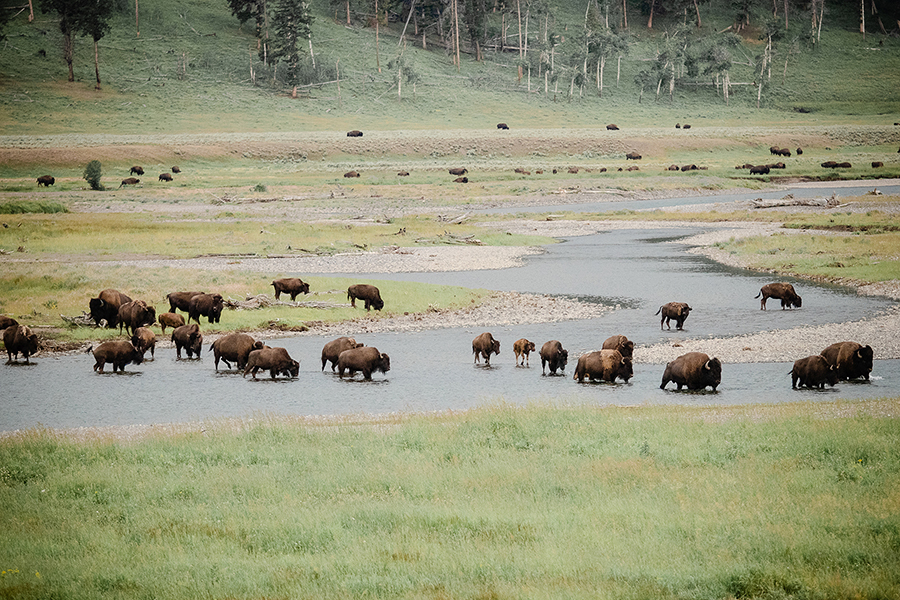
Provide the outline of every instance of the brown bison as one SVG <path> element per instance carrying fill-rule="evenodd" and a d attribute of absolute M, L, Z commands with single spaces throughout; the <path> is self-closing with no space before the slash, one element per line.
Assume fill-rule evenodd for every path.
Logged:
<path fill-rule="evenodd" d="M 498 123 L 496 127 L 500 130 L 508 130 L 509 128 L 507 124 L 505 123 Z"/>
<path fill-rule="evenodd" d="M 660 389 L 664 389 L 669 381 L 674 382 L 679 390 L 686 386 L 690 390 L 699 390 L 710 386 L 714 392 L 721 381 L 721 361 L 717 358 L 710 358 L 707 354 L 698 352 L 689 352 L 668 363 L 664 372 Z"/>
<path fill-rule="evenodd" d="M 874 161 L 870 164 L 873 169 L 877 168 L 881 168 L 884 166 L 883 162 L 879 161 Z"/>
<path fill-rule="evenodd" d="M 629 340 L 625 335 L 615 335 L 606 339 L 603 343 L 601 349 L 613 349 L 618 350 L 623 357 L 629 358 L 633 357 L 634 342 Z"/>
<path fill-rule="evenodd" d="M 379 371 L 386 374 L 390 369 L 390 360 L 388 355 L 384 353 L 380 353 L 375 347 L 362 347 L 343 351 L 338 358 L 338 369 L 339 377 L 343 378 L 345 371 L 352 378 L 357 371 L 361 371 L 365 380 L 371 380 L 372 373 Z"/>
<path fill-rule="evenodd" d="M 270 284 L 274 287 L 275 297 L 279 301 L 281 293 L 286 293 L 290 295 L 291 301 L 294 301 L 299 294 L 308 294 L 310 290 L 309 285 L 298 278 L 284 278 L 275 280 Z"/>
<path fill-rule="evenodd" d="M 468 177 L 462 176 L 464 177 L 459 177 L 453 180 L 454 183 L 468 183 L 469 181 Z"/>
<path fill-rule="evenodd" d="M 158 314 L 158 320 L 162 333 L 165 334 L 166 327 L 176 328 L 185 324 L 184 318 L 182 316 L 172 312 Z"/>
<path fill-rule="evenodd" d="M 17 361 L 19 352 L 23 355 L 26 364 L 30 363 L 29 357 L 37 353 L 39 349 L 39 345 L 37 335 L 33 333 L 29 327 L 17 324 L 7 327 L 3 332 L 3 340 L 8 356 L 8 365 Z"/>
<path fill-rule="evenodd" d="M 344 351 L 364 347 L 364 344 L 356 342 L 355 338 L 343 336 L 326 343 L 322 350 L 321 357 L 323 372 L 327 362 L 331 362 L 332 372 L 336 368 L 340 354 Z"/>
<path fill-rule="evenodd" d="M 135 330 L 146 325 L 152 325 L 156 320 L 156 313 L 154 307 L 147 305 L 143 300 L 135 300 L 119 306 L 118 318 L 120 334 L 124 328 L 126 333 L 134 333 Z"/>
<path fill-rule="evenodd" d="M 173 330 L 171 340 L 175 344 L 177 358 L 181 359 L 181 350 L 185 348 L 188 358 L 193 358 L 195 354 L 199 358 L 201 357 L 202 339 L 202 335 L 197 324 L 186 324 Z"/>
<path fill-rule="evenodd" d="M 689 124 L 685 124 L 684 126 L 683 124 L 683 129 L 685 129 L 686 130 L 691 128 L 691 125 Z"/>
<path fill-rule="evenodd" d="M 171 173 L 165 172 L 167 173 L 163 173 L 159 174 L 158 179 L 160 181 L 169 182 L 173 181 L 173 177 L 172 177 Z"/>
<path fill-rule="evenodd" d="M 351 171 L 344 173 L 343 177 L 348 178 L 358 178 L 360 177 L 360 173 L 356 171 Z"/>
<path fill-rule="evenodd" d="M 770 146 L 769 150 L 771 155 L 778 155 L 781 149 L 777 146 Z"/>
<path fill-rule="evenodd" d="M 766 302 L 768 298 L 780 299 L 782 309 L 793 307 L 801 308 L 802 304 L 802 299 L 795 291 L 792 285 L 788 283 L 771 283 L 763 286 L 755 298 L 758 299 L 761 297 L 761 310 L 766 310 Z"/>
<path fill-rule="evenodd" d="M 106 289 L 101 291 L 97 298 L 92 298 L 89 303 L 90 314 L 98 327 L 103 320 L 107 323 L 107 328 L 114 329 L 118 324 L 118 315 L 120 306 L 133 300 L 125 294 L 114 289 Z"/>
<path fill-rule="evenodd" d="M 856 342 L 846 341 L 833 344 L 824 349 L 820 354 L 827 360 L 829 364 L 834 365 L 839 380 L 849 380 L 861 377 L 868 380 L 873 367 L 874 351 L 869 345 L 863 346 Z"/>
<path fill-rule="evenodd" d="M 18 321 L 14 318 L 3 315 L 0 315 L 0 331 L 3 331 L 9 327 L 16 325 L 19 325 Z"/>
<path fill-rule="evenodd" d="M 171 167 L 171 172 L 176 174 L 181 173 L 181 169 L 176 165 Z"/>
<path fill-rule="evenodd" d="M 202 294 L 204 292 L 189 291 L 184 292 L 175 292 L 169 293 L 166 297 L 170 305 L 170 312 L 174 313 L 179 309 L 185 313 L 189 313 L 189 304 L 192 297 Z"/>
<path fill-rule="evenodd" d="M 188 309 L 188 322 L 194 320 L 198 325 L 200 316 L 206 316 L 209 323 L 219 323 L 221 314 L 224 307 L 224 302 L 223 298 L 219 293 L 213 294 L 199 294 L 192 297 L 189 302 Z"/>
<path fill-rule="evenodd" d="M 102 342 L 96 349 L 89 348 L 87 352 L 92 352 L 95 359 L 95 364 L 93 370 L 102 374 L 106 363 L 112 363 L 114 372 L 120 371 L 124 373 L 126 365 L 130 363 L 137 364 L 141 364 L 143 360 L 143 356 L 141 352 L 137 350 L 130 341 L 120 340 Z"/>
<path fill-rule="evenodd" d="M 571 174 L 576 174 L 579 172 L 579 168 L 577 167 L 568 167 L 567 172 Z"/>
<path fill-rule="evenodd" d="M 300 364 L 299 362 L 291 358 L 286 349 L 281 347 L 266 347 L 252 350 L 249 354 L 243 374 L 244 378 L 249 372 L 255 380 L 258 370 L 268 370 L 272 379 L 275 379 L 277 375 L 282 374 L 287 377 L 294 378 L 298 377 Z"/>
<path fill-rule="evenodd" d="M 132 166 L 130 170 L 130 175 L 135 175 L 135 174 L 143 176 L 144 175 L 144 171 L 142 167 L 135 165 L 137 166 Z"/>
<path fill-rule="evenodd" d="M 543 375 L 545 367 L 549 367 L 550 374 L 556 374 L 557 369 L 564 371 L 567 363 L 568 355 L 568 351 L 564 349 L 559 341 L 555 340 L 551 340 L 543 344 L 540 353 Z"/>
<path fill-rule="evenodd" d="M 522 338 L 514 342 L 513 348 L 516 359 L 516 365 L 519 365 L 520 356 L 522 361 L 521 364 L 524 365 L 529 362 L 529 356 L 531 352 L 535 351 L 536 347 L 534 343 L 524 338 Z"/>
<path fill-rule="evenodd" d="M 795 361 L 791 372 L 792 388 L 802 387 L 805 386 L 811 388 L 817 387 L 823 390 L 827 382 L 832 387 L 837 383 L 839 379 L 834 365 L 828 363 L 824 356 L 820 355 L 813 355 Z"/>
<path fill-rule="evenodd" d="M 363 132 L 358 130 L 347 131 L 347 137 L 363 137 Z"/>
<path fill-rule="evenodd" d="M 679 330 L 683 329 L 683 324 L 692 309 L 687 303 L 679 302 L 669 302 L 658 309 L 656 315 L 661 315 L 661 330 L 664 323 L 668 329 L 671 329 L 670 320 L 674 319 L 676 322 L 676 329 Z"/>
<path fill-rule="evenodd" d="M 822 163 L 821 162 L 821 167 L 824 168 L 836 168 L 838 165 L 838 163 L 834 161 L 826 161 Z"/>
<path fill-rule="evenodd" d="M 585 354 L 579 357 L 574 374 L 573 379 L 580 383 L 584 382 L 585 376 L 590 381 L 607 381 L 613 384 L 618 377 L 626 382 L 633 376 L 633 369 L 632 360 L 623 356 L 616 350 L 606 349 Z"/>
<path fill-rule="evenodd" d="M 750 175 L 755 174 L 761 175 L 770 173 L 770 168 L 766 165 L 760 165 L 758 166 L 752 166 L 749 171 Z"/>
<path fill-rule="evenodd" d="M 639 153 L 635 152 L 630 152 L 626 154 L 626 159 L 629 160 L 640 160 L 643 158 L 642 157 Z"/>
<path fill-rule="evenodd" d="M 679 166 L 674 164 L 672 164 L 666 169 L 669 171 L 679 171 Z"/>
<path fill-rule="evenodd" d="M 405 177 L 409 176 L 409 172 L 407 171 L 399 171 L 397 174 L 397 176 Z"/>
<path fill-rule="evenodd" d="M 498 355 L 500 352 L 500 341 L 493 338 L 491 333 L 485 332 L 475 337 L 472 343 L 472 351 L 475 357 L 474 363 L 479 363 L 482 356 L 484 357 L 486 365 L 490 365 L 490 357 L 492 353 Z"/>
<path fill-rule="evenodd" d="M 380 292 L 378 288 L 369 284 L 352 284 L 347 291 L 347 297 L 351 302 L 351 306 L 355 308 L 355 301 L 358 299 L 365 301 L 365 308 L 368 312 L 372 308 L 379 312 L 383 307 L 384 303 L 380 296 Z"/>
<path fill-rule="evenodd" d="M 694 170 L 698 170 L 698 167 L 694 164 L 687 164 L 689 165 L 684 165 L 679 168 L 683 172 Z"/>
<path fill-rule="evenodd" d="M 232 333 L 221 337 L 213 342 L 210 346 L 208 351 L 214 352 L 215 369 L 217 370 L 220 358 L 229 369 L 232 368 L 231 363 L 235 363 L 237 369 L 243 371 L 249 359 L 249 355 L 253 350 L 263 348 L 264 344 L 260 341 L 256 341 L 249 335 L 242 333 Z"/>
<path fill-rule="evenodd" d="M 630 166 L 625 169 L 626 171 L 631 172 L 635 171 L 639 171 L 639 167 L 635 166 Z"/>
<path fill-rule="evenodd" d="M 48 187 L 55 184 L 55 177 L 48 175 L 42 175 L 37 178 L 37 183 L 39 187 L 42 185 Z"/>
<path fill-rule="evenodd" d="M 611 131 L 618 130 L 619 130 L 619 127 L 617 125 L 613 124 L 608 124 L 607 126 L 606 124 L 606 129 Z"/>
<path fill-rule="evenodd" d="M 138 327 L 134 332 L 131 339 L 131 343 L 143 358 L 148 350 L 151 352 L 151 357 L 155 357 L 155 352 L 156 336 L 151 330 L 145 327 Z"/>
<path fill-rule="evenodd" d="M 121 181 L 120 188 L 127 185 L 136 185 L 140 183 L 140 179 L 129 177 L 130 178 L 126 178 Z"/>
<path fill-rule="evenodd" d="M 675 126 L 676 129 L 680 129 L 681 128 L 681 124 L 680 123 L 676 123 Z"/>
<path fill-rule="evenodd" d="M 846 169 L 852 168 L 852 164 L 849 162 L 842 162 L 835 165 L 835 168 L 848 168 Z"/>
<path fill-rule="evenodd" d="M 775 153 L 778 155 L 786 157 L 790 157 L 791 156 L 791 152 L 789 149 L 785 148 L 781 148 Z"/>
<path fill-rule="evenodd" d="M 449 170 L 449 174 L 458 176 L 465 175 L 469 172 L 466 168 L 450 168 Z"/>
<path fill-rule="evenodd" d="M 802 147 L 797 147 L 796 152 L 796 153 L 798 156 L 803 154 L 803 150 Z"/>
<path fill-rule="evenodd" d="M 765 165 L 770 169 L 785 169 L 786 167 L 785 163 L 781 162 L 777 162 L 779 163 L 773 163 Z"/>

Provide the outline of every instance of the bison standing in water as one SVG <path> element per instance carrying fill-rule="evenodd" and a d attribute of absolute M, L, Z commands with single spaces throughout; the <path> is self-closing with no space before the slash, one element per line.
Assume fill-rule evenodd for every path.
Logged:
<path fill-rule="evenodd" d="M 14 357 L 17 361 L 18 353 L 22 353 L 26 364 L 29 364 L 29 357 L 37 353 L 39 347 L 37 335 L 33 333 L 29 327 L 17 324 L 7 327 L 3 332 L 3 340 L 8 356 L 8 364 L 14 363 Z"/>
<path fill-rule="evenodd" d="M 284 278 L 274 280 L 271 285 L 274 287 L 275 297 L 278 301 L 282 292 L 290 294 L 291 301 L 294 301 L 299 293 L 308 294 L 310 290 L 309 285 L 298 278 Z"/>
<path fill-rule="evenodd" d="M 573 378 L 582 384 L 586 376 L 591 381 L 596 380 L 614 382 L 619 377 L 626 382 L 633 376 L 633 369 L 632 360 L 623 356 L 616 350 L 606 349 L 585 354 L 579 357 Z"/>
<path fill-rule="evenodd" d="M 674 319 L 676 322 L 676 330 L 682 330 L 684 322 L 692 309 L 687 303 L 679 302 L 669 302 L 659 308 L 656 315 L 661 315 L 661 330 L 664 323 L 671 330 L 670 320 Z"/>
<path fill-rule="evenodd" d="M 549 366 L 550 374 L 556 374 L 557 369 L 564 371 L 567 363 L 568 351 L 563 348 L 561 343 L 557 340 L 552 340 L 543 344 L 540 353 L 542 365 L 542 375 L 545 368 Z"/>
<path fill-rule="evenodd" d="M 520 364 L 525 365 L 529 360 L 530 351 L 531 352 L 535 351 L 535 344 L 525 338 L 521 338 L 515 342 L 513 347 L 516 360 L 517 367 L 521 356 L 522 363 Z"/>
<path fill-rule="evenodd" d="M 633 357 L 634 343 L 625 336 L 623 335 L 614 335 L 605 340 L 602 345 L 601 349 L 614 349 L 619 351 L 623 357 L 629 358 Z"/>
<path fill-rule="evenodd" d="M 338 369 L 339 377 L 343 378 L 345 371 L 350 375 L 348 376 L 353 377 L 357 371 L 361 371 L 365 380 L 371 380 L 371 376 L 373 372 L 379 371 L 386 374 L 390 369 L 390 360 L 388 355 L 384 353 L 380 353 L 375 347 L 361 347 L 342 351 L 338 358 Z"/>
<path fill-rule="evenodd" d="M 106 341 L 101 344 L 95 349 L 89 347 L 88 352 L 92 352 L 95 359 L 95 364 L 93 370 L 102 374 L 106 363 L 111 363 L 113 366 L 113 372 L 120 371 L 124 373 L 126 365 L 130 363 L 141 364 L 143 360 L 143 355 L 131 342 L 122 340 Z"/>
<path fill-rule="evenodd" d="M 266 346 L 262 348 L 251 351 L 244 371 L 243 376 L 249 373 L 251 373 L 254 380 L 259 370 L 268 370 L 272 379 L 275 379 L 278 374 L 283 374 L 288 377 L 295 378 L 298 376 L 300 363 L 296 360 L 292 359 L 285 348 L 277 347 L 271 348 Z"/>
<path fill-rule="evenodd" d="M 332 371 L 335 371 L 340 354 L 346 350 L 354 349 L 364 347 L 364 344 L 356 342 L 355 338 L 343 336 L 331 341 L 325 344 L 322 351 L 321 358 L 323 371 L 328 362 L 331 362 Z"/>
<path fill-rule="evenodd" d="M 839 380 L 847 380 L 862 377 L 868 380 L 873 367 L 874 351 L 869 345 L 863 346 L 856 342 L 846 341 L 833 344 L 824 349 L 821 354 L 830 364 L 834 366 Z"/>
<path fill-rule="evenodd" d="M 805 386 L 811 388 L 818 387 L 822 390 L 827 382 L 832 388 L 838 381 L 838 375 L 834 365 L 830 364 L 822 355 L 813 355 L 795 361 L 791 372 L 792 388 L 802 387 Z"/>
<path fill-rule="evenodd" d="M 707 354 L 698 352 L 689 352 L 668 363 L 665 369 L 660 389 L 664 389 L 669 381 L 674 382 L 679 390 L 686 386 L 690 390 L 700 390 L 710 386 L 714 392 L 721 381 L 721 361 L 717 358 L 710 358 Z"/>
<path fill-rule="evenodd" d="M 490 357 L 492 353 L 498 355 L 500 352 L 500 341 L 493 338 L 491 333 L 485 332 L 476 337 L 472 343 L 472 351 L 475 356 L 474 363 L 479 363 L 481 357 L 484 357 L 486 365 L 490 365 Z"/>
<path fill-rule="evenodd" d="M 788 283 L 771 283 L 763 286 L 755 298 L 758 299 L 761 297 L 761 310 L 766 310 L 766 302 L 769 297 L 781 300 L 781 309 L 789 308 L 793 306 L 800 308 L 802 305 L 802 299 L 795 291 L 792 285 Z"/>
<path fill-rule="evenodd" d="M 181 326 L 172 331 L 171 341 L 175 344 L 177 358 L 181 359 L 181 351 L 183 347 L 186 351 L 189 358 L 193 358 L 195 353 L 198 359 L 201 357 L 202 340 L 202 335 L 196 323 Z"/>
<path fill-rule="evenodd" d="M 260 341 L 256 341 L 249 335 L 242 333 L 232 333 L 215 340 L 211 345 L 209 350 L 214 352 L 215 369 L 217 370 L 220 358 L 230 369 L 233 361 L 239 370 L 243 370 L 248 362 L 249 355 L 253 350 L 263 348 L 264 344 Z"/>

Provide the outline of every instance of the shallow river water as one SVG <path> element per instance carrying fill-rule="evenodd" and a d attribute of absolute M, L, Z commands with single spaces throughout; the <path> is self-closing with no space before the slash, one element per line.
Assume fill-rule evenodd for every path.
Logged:
<path fill-rule="evenodd" d="M 329 370 L 322 372 L 319 358 L 323 344 L 335 336 L 304 336 L 275 340 L 269 345 L 284 346 L 302 365 L 298 379 L 270 381 L 264 372 L 256 382 L 233 371 L 216 371 L 206 346 L 201 360 L 176 360 L 174 350 L 158 349 L 155 360 L 128 366 L 127 374 L 94 374 L 91 355 L 36 357 L 33 365 L 0 365 L 0 432 L 37 426 L 68 427 L 168 423 L 268 413 L 318 415 L 464 409 L 498 401 L 513 402 L 591 403 L 601 405 L 762 403 L 816 399 L 883 397 L 900 393 L 900 360 L 877 360 L 870 383 L 843 383 L 825 390 L 790 390 L 789 363 L 725 364 L 719 392 L 692 393 L 658 389 L 664 365 L 635 365 L 635 375 L 629 384 L 579 384 L 571 379 L 578 354 L 598 348 L 607 336 L 622 332 L 639 345 L 688 338 L 720 337 L 758 331 L 856 320 L 877 314 L 893 304 L 885 298 L 857 296 L 852 289 L 797 280 L 792 281 L 803 298 L 803 309 L 782 311 L 775 300 L 764 313 L 754 297 L 771 276 L 723 266 L 690 253 L 677 241 L 697 232 L 691 227 L 677 230 L 623 230 L 569 239 L 548 247 L 546 253 L 529 257 L 521 268 L 470 272 L 361 275 L 364 280 L 391 279 L 564 295 L 619 308 L 598 319 L 531 325 L 498 325 L 489 329 L 503 346 L 490 367 L 472 365 L 471 340 L 484 329 L 455 328 L 415 332 L 357 335 L 357 340 L 391 355 L 391 372 L 373 375 L 373 381 L 341 380 Z M 572 357 L 564 376 L 542 376 L 539 356 L 533 353 L 530 367 L 516 367 L 511 343 L 524 336 L 538 344 L 558 338 Z M 681 332 L 660 330 L 656 309 L 667 301 L 687 301 L 694 309 Z"/>

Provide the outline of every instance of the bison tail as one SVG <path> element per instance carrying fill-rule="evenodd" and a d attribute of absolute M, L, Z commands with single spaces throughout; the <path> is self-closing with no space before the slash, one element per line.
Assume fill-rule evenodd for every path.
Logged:
<path fill-rule="evenodd" d="M 760 291 L 755 297 L 755 299 L 761 298 L 760 297 L 762 294 L 762 290 L 760 290 Z"/>
<path fill-rule="evenodd" d="M 85 352 L 86 353 L 91 353 L 93 349 L 93 348 L 92 344 Z"/>
<path fill-rule="evenodd" d="M 656 314 L 655 312 L 655 315 L 659 315 L 662 309 L 662 305 L 658 310 Z"/>

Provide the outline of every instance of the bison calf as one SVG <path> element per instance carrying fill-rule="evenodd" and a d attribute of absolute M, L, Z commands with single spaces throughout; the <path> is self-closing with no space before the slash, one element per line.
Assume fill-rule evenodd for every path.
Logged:
<path fill-rule="evenodd" d="M 185 324 L 184 318 L 182 316 L 172 312 L 167 312 L 159 314 L 157 319 L 161 328 L 161 331 L 164 335 L 166 327 L 176 328 Z"/>
<path fill-rule="evenodd" d="M 536 347 L 534 343 L 524 338 L 522 338 L 514 342 L 514 348 L 513 346 L 517 367 L 519 364 L 520 356 L 522 361 L 521 364 L 524 365 L 529 361 L 530 352 L 534 352 Z"/>
<path fill-rule="evenodd" d="M 823 390 L 826 382 L 833 387 L 838 381 L 838 375 L 834 365 L 830 364 L 822 355 L 813 355 L 795 361 L 791 372 L 792 388 L 805 386 L 811 388 L 818 387 Z"/>

